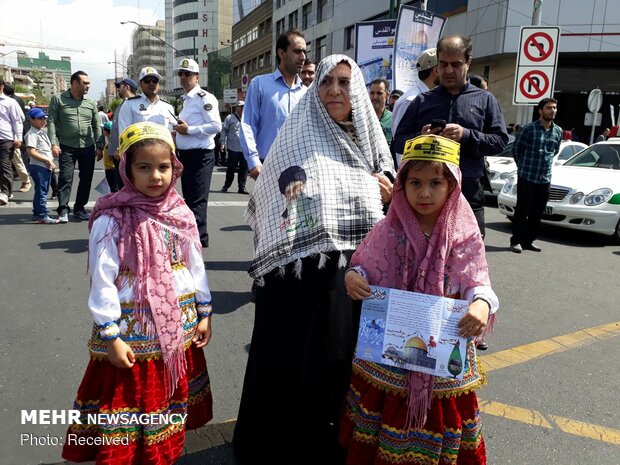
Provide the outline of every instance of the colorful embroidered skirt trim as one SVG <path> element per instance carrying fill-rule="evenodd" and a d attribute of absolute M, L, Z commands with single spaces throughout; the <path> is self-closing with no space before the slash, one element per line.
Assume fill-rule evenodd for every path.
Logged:
<path fill-rule="evenodd" d="M 182 453 L 186 430 L 195 429 L 207 423 L 212 417 L 212 398 L 208 373 L 203 351 L 192 346 L 186 350 L 187 367 L 186 376 L 180 379 L 177 388 L 170 399 L 166 398 L 163 381 L 164 371 L 163 359 L 139 361 L 130 369 L 122 369 L 115 367 L 106 360 L 90 360 L 73 408 L 81 412 L 80 420 L 82 424 L 75 424 L 69 427 L 62 455 L 64 459 L 76 462 L 96 460 L 96 464 L 173 464 Z M 169 418 L 169 422 L 140 422 L 132 420 L 148 417 Z M 106 414 L 103 423 L 88 423 L 96 414 Z M 110 421 L 114 414 L 117 421 Z M 185 421 L 180 420 L 186 414 Z"/>
<path fill-rule="evenodd" d="M 339 439 L 342 446 L 347 449 L 346 465 L 486 465 L 485 447 L 477 400 L 474 389 L 485 382 L 484 374 L 479 372 L 474 348 L 468 346 L 468 356 L 464 380 L 436 378 L 432 401 L 425 425 L 417 429 L 407 429 L 405 425 L 407 406 L 407 371 L 355 359 L 353 366 L 353 373 L 342 419 Z"/>

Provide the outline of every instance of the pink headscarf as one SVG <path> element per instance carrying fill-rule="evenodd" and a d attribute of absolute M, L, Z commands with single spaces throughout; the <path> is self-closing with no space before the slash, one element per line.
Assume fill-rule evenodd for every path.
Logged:
<path fill-rule="evenodd" d="M 173 171 L 170 187 L 160 196 L 152 198 L 140 193 L 126 175 L 126 155 L 122 154 L 119 170 L 125 186 L 118 192 L 109 194 L 99 198 L 92 212 L 89 223 L 89 231 L 94 221 L 101 215 L 108 215 L 115 219 L 119 232 L 118 247 L 121 269 L 129 270 L 134 277 L 134 310 L 137 320 L 142 324 L 146 334 L 151 337 L 157 334 L 166 370 L 164 382 L 167 396 L 171 396 L 179 379 L 186 369 L 180 308 L 173 283 L 173 273 L 170 261 L 173 247 L 180 246 L 183 257 L 188 257 L 190 247 L 201 248 L 194 215 L 174 188 L 183 168 L 175 154 L 171 139 L 153 137 L 170 145 Z M 125 133 L 138 125 L 131 125 Z M 146 317 L 149 311 L 153 320 Z M 104 240 L 111 237 L 111 230 Z M 153 123 L 139 123 L 143 125 Z"/>
<path fill-rule="evenodd" d="M 477 223 L 471 208 L 461 193 L 461 174 L 458 166 L 447 164 L 458 183 L 449 195 L 429 239 L 426 238 L 406 197 L 405 191 L 398 178 L 394 187 L 392 203 L 386 217 L 374 226 L 354 254 L 351 261 L 352 266 L 361 265 L 366 272 L 370 284 L 440 296 L 444 296 L 444 279 L 446 275 L 454 282 L 459 282 L 461 291 L 476 286 L 490 285 L 484 247 Z M 418 428 L 423 426 L 431 403 L 434 377 L 427 374 L 411 371 L 408 378 L 409 392 L 407 424 Z M 398 172 L 406 165 L 403 161 Z"/>

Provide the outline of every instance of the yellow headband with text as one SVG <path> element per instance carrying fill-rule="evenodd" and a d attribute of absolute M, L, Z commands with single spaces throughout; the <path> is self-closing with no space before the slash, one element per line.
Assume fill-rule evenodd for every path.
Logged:
<path fill-rule="evenodd" d="M 414 160 L 437 161 L 446 163 L 450 163 L 459 167 L 460 149 L 460 144 L 443 136 L 431 135 L 421 135 L 406 142 L 401 163 L 410 160 Z"/>
<path fill-rule="evenodd" d="M 140 122 L 128 126 L 119 137 L 119 152 L 123 155 L 129 148 L 132 145 L 139 141 L 147 139 L 158 139 L 163 141 L 169 145 L 174 152 L 175 148 L 175 145 L 170 131 L 163 125 L 149 122 Z"/>

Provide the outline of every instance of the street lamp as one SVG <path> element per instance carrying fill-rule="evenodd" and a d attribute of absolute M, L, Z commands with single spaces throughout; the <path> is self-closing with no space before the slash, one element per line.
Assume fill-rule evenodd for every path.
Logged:
<path fill-rule="evenodd" d="M 4 58 L 8 55 L 14 53 L 21 53 L 25 54 L 26 52 L 22 50 L 11 50 L 11 51 L 4 53 L 0 53 L 0 58 L 2 58 L 4 64 Z"/>
<path fill-rule="evenodd" d="M 134 21 L 122 21 L 119 23 L 123 25 L 131 23 L 137 26 L 139 31 L 143 31 L 147 32 L 154 37 L 172 49 L 176 52 L 181 56 L 189 58 L 189 57 L 164 40 L 160 38 L 160 37 L 144 27 L 138 23 Z"/>

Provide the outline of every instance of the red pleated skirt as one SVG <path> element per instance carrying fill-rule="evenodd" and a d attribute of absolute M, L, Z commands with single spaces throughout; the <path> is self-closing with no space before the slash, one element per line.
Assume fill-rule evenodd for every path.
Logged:
<path fill-rule="evenodd" d="M 346 465 L 486 465 L 486 455 L 476 394 L 473 390 L 458 395 L 442 397 L 434 397 L 427 415 L 427 420 L 422 428 L 406 428 L 407 396 L 400 390 L 391 390 L 379 385 L 359 370 L 354 370 L 342 418 L 339 438 L 341 445 L 347 449 Z"/>
<path fill-rule="evenodd" d="M 137 361 L 131 369 L 116 368 L 107 360 L 91 359 L 78 391 L 74 409 L 81 411 L 81 424 L 75 424 L 69 427 L 62 453 L 64 459 L 75 462 L 94 461 L 99 465 L 158 465 L 173 464 L 182 453 L 186 430 L 196 429 L 212 419 L 212 398 L 206 362 L 203 351 L 192 344 L 185 351 L 187 366 L 186 375 L 180 379 L 172 397 L 165 396 L 164 381 L 164 364 L 162 359 Z M 188 414 L 184 423 L 179 421 L 162 424 L 141 424 L 122 422 L 114 424 L 88 424 L 88 414 L 132 414 L 142 416 L 156 414 L 169 415 L 178 420 L 179 415 Z"/>

